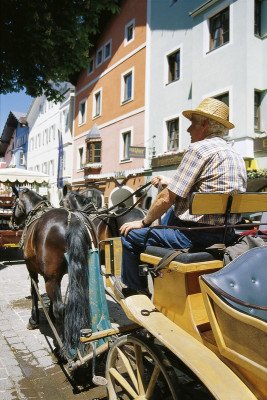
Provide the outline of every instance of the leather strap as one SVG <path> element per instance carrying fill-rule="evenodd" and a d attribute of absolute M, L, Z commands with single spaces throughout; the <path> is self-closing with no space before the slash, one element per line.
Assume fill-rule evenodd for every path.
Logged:
<path fill-rule="evenodd" d="M 167 253 L 164 257 L 163 256 L 157 265 L 155 269 L 156 274 L 159 271 L 164 268 L 180 254 L 183 253 L 187 253 L 189 250 L 189 248 L 185 249 L 173 250 L 171 250 L 171 253 Z"/>

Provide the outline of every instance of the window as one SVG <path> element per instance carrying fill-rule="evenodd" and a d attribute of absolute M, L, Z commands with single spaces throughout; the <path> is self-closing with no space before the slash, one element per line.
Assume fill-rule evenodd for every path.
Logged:
<path fill-rule="evenodd" d="M 83 147 L 82 147 L 78 149 L 78 155 L 77 164 L 77 168 L 80 169 L 83 167 L 83 149 L 84 151 Z"/>
<path fill-rule="evenodd" d="M 49 140 L 48 133 L 48 129 L 45 129 L 45 144 L 48 144 L 48 138 Z"/>
<path fill-rule="evenodd" d="M 87 196 L 90 200 L 92 202 L 99 208 L 103 207 L 102 206 L 102 196 L 100 191 L 96 189 L 91 189 L 87 191 Z"/>
<path fill-rule="evenodd" d="M 260 114 L 261 98 L 261 94 L 259 91 L 255 91 L 254 94 L 254 129 L 256 130 L 260 130 Z"/>
<path fill-rule="evenodd" d="M 211 18 L 210 19 L 210 50 L 213 50 L 228 42 L 229 42 L 229 7 L 225 8 L 227 9 L 222 10 L 222 11 Z"/>
<path fill-rule="evenodd" d="M 42 172 L 46 174 L 47 172 L 47 163 L 46 162 L 42 164 Z"/>
<path fill-rule="evenodd" d="M 51 159 L 50 164 L 49 170 L 50 176 L 54 176 L 54 160 L 52 160 Z"/>
<path fill-rule="evenodd" d="M 217 96 L 212 96 L 216 99 L 223 102 L 229 107 L 229 92 L 226 92 L 222 94 Z"/>
<path fill-rule="evenodd" d="M 254 8 L 255 6 L 254 13 L 254 34 L 258 36 L 261 36 L 261 8 L 262 4 L 261 0 L 255 0 L 255 3 Z"/>
<path fill-rule="evenodd" d="M 92 58 L 89 59 L 88 70 L 88 75 L 92 73 L 94 69 L 94 59 Z"/>
<path fill-rule="evenodd" d="M 84 100 L 79 103 L 79 125 L 81 125 L 85 123 L 86 121 L 86 100 Z"/>
<path fill-rule="evenodd" d="M 87 158 L 88 163 L 100 163 L 101 161 L 101 141 L 98 141 L 94 142 L 89 142 L 87 146 L 88 146 L 88 160 Z"/>
<path fill-rule="evenodd" d="M 166 122 L 168 123 L 167 124 L 168 136 L 168 141 L 167 148 L 168 146 L 168 151 L 176 149 L 180 148 L 179 147 L 179 119 L 177 118 Z"/>
<path fill-rule="evenodd" d="M 101 112 L 102 98 L 102 89 L 100 89 L 100 90 L 94 93 L 93 100 L 93 118 L 97 118 L 97 117 L 101 116 Z"/>
<path fill-rule="evenodd" d="M 20 152 L 19 155 L 19 165 L 24 165 L 25 161 L 24 153 L 22 152 Z"/>
<path fill-rule="evenodd" d="M 111 57 L 111 40 L 110 40 L 105 44 L 104 49 L 104 60 L 106 60 Z"/>
<path fill-rule="evenodd" d="M 122 94 L 121 99 L 122 97 L 122 103 L 128 102 L 129 101 L 133 99 L 133 70 L 132 70 L 130 71 L 129 71 L 122 76 Z"/>
<path fill-rule="evenodd" d="M 179 50 L 167 56 L 168 62 L 168 83 L 178 80 L 180 77 L 180 50 Z"/>
<path fill-rule="evenodd" d="M 126 161 L 130 159 L 129 156 L 129 147 L 131 144 L 131 131 L 127 131 L 122 133 L 122 152 L 121 161 Z"/>
<path fill-rule="evenodd" d="M 52 128 L 52 135 L 54 141 L 55 139 L 56 129 L 56 125 L 53 125 Z"/>
<path fill-rule="evenodd" d="M 134 34 L 135 24 L 135 20 L 131 20 L 125 27 L 125 34 L 124 45 L 126 45 L 132 41 L 134 40 Z"/>
<path fill-rule="evenodd" d="M 96 66 L 98 66 L 102 64 L 103 58 L 103 49 L 101 48 L 97 51 L 96 60 Z"/>

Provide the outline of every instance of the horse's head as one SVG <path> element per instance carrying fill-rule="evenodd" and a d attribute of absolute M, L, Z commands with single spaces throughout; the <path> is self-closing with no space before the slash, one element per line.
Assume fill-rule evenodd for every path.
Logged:
<path fill-rule="evenodd" d="M 15 230 L 19 228 L 25 221 L 30 212 L 41 202 L 45 200 L 40 195 L 33 191 L 27 188 L 25 188 L 18 193 L 18 191 L 13 191 L 16 195 L 12 215 L 9 224 L 11 228 Z"/>
<path fill-rule="evenodd" d="M 66 193 L 63 199 L 63 206 L 68 209 L 73 210 L 81 210 L 85 211 L 89 213 L 94 210 L 96 210 L 96 207 L 94 203 L 92 203 L 90 199 L 86 196 L 82 194 L 81 194 L 77 191 L 72 191 Z"/>
<path fill-rule="evenodd" d="M 30 189 L 24 189 L 19 193 L 15 188 L 15 191 L 13 187 L 13 191 L 15 195 L 15 199 L 13 207 L 12 214 L 10 220 L 9 225 L 12 230 L 17 230 L 22 226 L 25 221 L 27 216 L 24 198 L 24 194 Z"/>

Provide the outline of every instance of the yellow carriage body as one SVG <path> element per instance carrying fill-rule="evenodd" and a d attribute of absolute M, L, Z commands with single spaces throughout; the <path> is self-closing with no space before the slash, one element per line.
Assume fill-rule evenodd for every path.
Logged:
<path fill-rule="evenodd" d="M 154 280 L 154 289 L 153 302 L 143 295 L 132 296 L 123 300 L 117 299 L 130 319 L 146 329 L 195 373 L 216 399 L 225 400 L 232 400 L 267 399 L 267 323 L 246 315 L 222 303 L 204 282 L 199 279 L 201 275 L 210 273 L 224 268 L 222 260 L 215 260 L 196 262 L 187 264 L 172 260 L 162 271 L 159 277 Z M 194 194 L 191 204 L 191 213 L 196 214 L 208 213 L 217 214 L 229 213 L 267 211 L 267 193 L 247 193 L 233 195 L 230 204 L 228 194 Z M 112 290 L 113 286 L 111 276 L 120 276 L 121 250 L 120 238 L 105 242 L 107 284 Z M 142 253 L 141 262 L 156 267 L 161 260 L 158 256 Z M 147 311 L 144 316 L 143 310 Z"/>

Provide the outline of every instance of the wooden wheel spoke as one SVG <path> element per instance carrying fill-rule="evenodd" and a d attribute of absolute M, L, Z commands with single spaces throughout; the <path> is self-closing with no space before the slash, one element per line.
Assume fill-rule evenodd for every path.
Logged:
<path fill-rule="evenodd" d="M 134 398 L 136 398 L 138 395 L 126 380 L 115 368 L 110 368 L 109 370 L 109 374 L 113 376 L 122 387 Z"/>
<path fill-rule="evenodd" d="M 144 369 L 142 353 L 142 347 L 136 344 L 134 346 L 136 360 L 137 376 L 138 381 L 139 393 L 140 395 L 144 395 L 145 394 L 144 381 Z"/>
<path fill-rule="evenodd" d="M 124 365 L 134 386 L 137 392 L 138 392 L 138 383 L 135 375 L 131 365 L 128 359 L 125 354 L 124 354 L 120 348 L 117 348 L 118 354 L 119 354 Z"/>
<path fill-rule="evenodd" d="M 155 365 L 155 366 L 149 382 L 146 393 L 146 399 L 149 399 L 152 395 L 154 391 L 157 380 L 160 373 L 160 368 L 158 364 Z"/>
<path fill-rule="evenodd" d="M 114 342 L 109 352 L 107 360 L 107 373 L 109 400 L 114 400 L 121 398 L 128 400 L 136 399 L 141 400 L 152 400 L 152 398 L 165 400 L 177 400 L 179 396 L 177 396 L 180 392 L 175 371 L 169 361 L 162 348 L 151 340 L 138 335 L 134 336 L 130 335 L 125 335 Z"/>

